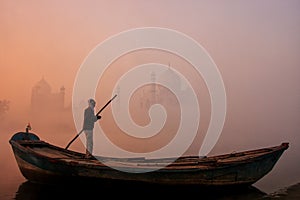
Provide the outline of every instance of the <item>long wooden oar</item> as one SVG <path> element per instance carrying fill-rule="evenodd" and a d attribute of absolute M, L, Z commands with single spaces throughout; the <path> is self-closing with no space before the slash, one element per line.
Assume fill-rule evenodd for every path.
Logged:
<path fill-rule="evenodd" d="M 96 116 L 98 116 L 111 102 L 114 98 L 116 98 L 117 95 L 115 94 L 112 99 L 111 99 L 97 112 Z M 65 148 L 66 149 L 70 148 L 69 147 L 78 137 L 84 130 L 83 129 L 78 133 L 77 134 L 68 144 Z"/>

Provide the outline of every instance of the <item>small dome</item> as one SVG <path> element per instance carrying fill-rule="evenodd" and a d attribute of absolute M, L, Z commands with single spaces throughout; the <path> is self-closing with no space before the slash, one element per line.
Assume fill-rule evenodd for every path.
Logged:
<path fill-rule="evenodd" d="M 61 92 L 64 92 L 65 91 L 65 87 L 63 85 L 60 89 Z"/>
<path fill-rule="evenodd" d="M 51 93 L 51 87 L 47 81 L 46 81 L 43 77 L 40 81 L 35 84 L 34 88 L 36 91 L 37 89 L 39 93 Z"/>
<path fill-rule="evenodd" d="M 166 84 L 172 86 L 172 88 L 179 90 L 181 89 L 181 80 L 180 76 L 175 72 L 177 71 L 172 70 L 170 67 L 165 71 L 158 77 L 158 81 L 164 84 Z"/>

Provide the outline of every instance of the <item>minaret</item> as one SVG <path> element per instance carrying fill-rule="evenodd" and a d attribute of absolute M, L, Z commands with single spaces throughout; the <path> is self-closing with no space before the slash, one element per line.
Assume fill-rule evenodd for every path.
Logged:
<path fill-rule="evenodd" d="M 120 92 L 120 86 L 118 85 L 116 89 L 116 92 L 118 96 L 116 103 L 117 107 L 117 111 L 120 111 L 120 97 L 121 99 Z"/>
<path fill-rule="evenodd" d="M 157 73 L 153 72 L 151 74 L 151 85 L 150 94 L 151 92 L 150 97 L 152 102 L 156 103 L 156 74 Z"/>
<path fill-rule="evenodd" d="M 65 94 L 65 88 L 63 85 L 60 89 L 59 96 L 59 109 L 63 109 L 64 108 Z"/>

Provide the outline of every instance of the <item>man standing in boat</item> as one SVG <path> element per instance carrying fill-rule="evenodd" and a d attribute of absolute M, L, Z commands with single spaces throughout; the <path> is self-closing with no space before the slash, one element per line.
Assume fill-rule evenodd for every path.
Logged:
<path fill-rule="evenodd" d="M 89 99 L 88 102 L 88 106 L 84 111 L 84 115 L 83 130 L 86 136 L 86 156 L 84 157 L 88 158 L 92 157 L 93 149 L 93 134 L 94 124 L 97 120 L 101 119 L 101 116 L 97 115 L 94 114 L 94 110 L 96 103 L 94 99 Z"/>

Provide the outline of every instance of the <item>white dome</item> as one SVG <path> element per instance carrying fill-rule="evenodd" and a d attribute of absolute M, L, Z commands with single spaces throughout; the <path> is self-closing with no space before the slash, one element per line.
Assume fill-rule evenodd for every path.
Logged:
<path fill-rule="evenodd" d="M 170 67 L 162 73 L 158 78 L 158 82 L 161 83 L 168 85 L 170 85 L 173 87 L 171 88 L 176 88 L 176 90 L 181 90 L 181 79 L 177 72 L 174 69 L 173 71 Z"/>
<path fill-rule="evenodd" d="M 48 83 L 48 81 L 47 83 L 43 77 L 40 81 L 35 84 L 34 89 L 35 90 L 39 93 L 42 94 L 46 94 L 51 93 L 51 87 Z"/>

